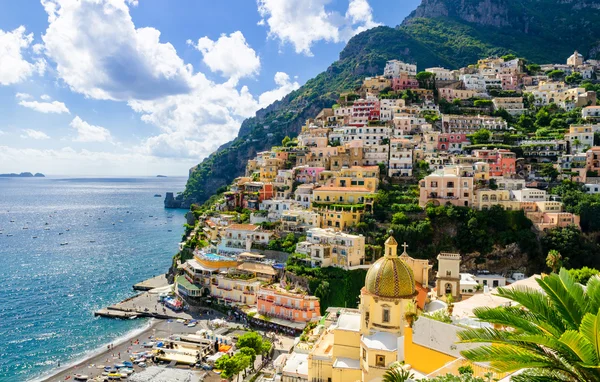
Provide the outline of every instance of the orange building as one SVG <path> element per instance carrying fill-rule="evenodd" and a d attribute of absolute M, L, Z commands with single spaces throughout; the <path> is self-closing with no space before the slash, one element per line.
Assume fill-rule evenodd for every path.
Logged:
<path fill-rule="evenodd" d="M 259 314 L 278 318 L 296 322 L 307 322 L 314 321 L 320 318 L 320 306 L 318 298 L 307 294 L 284 290 L 277 285 L 261 286 L 257 294 L 257 309 Z"/>

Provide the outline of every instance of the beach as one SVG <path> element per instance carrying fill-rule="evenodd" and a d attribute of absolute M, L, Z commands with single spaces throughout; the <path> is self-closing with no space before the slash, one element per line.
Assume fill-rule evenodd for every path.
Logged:
<path fill-rule="evenodd" d="M 98 349 L 97 353 L 72 365 L 63 367 L 51 375 L 35 380 L 37 382 L 53 382 L 69 380 L 73 380 L 73 375 L 78 374 L 87 375 L 90 379 L 102 374 L 104 366 L 118 364 L 124 361 L 130 361 L 130 357 L 131 353 L 142 351 L 148 351 L 152 348 L 143 348 L 142 344 L 151 340 L 152 337 L 164 338 L 174 333 L 194 333 L 200 329 L 199 327 L 188 327 L 175 321 L 171 322 L 160 320 L 152 320 L 141 331 L 133 332 L 128 336 L 112 344 L 111 348 Z M 135 372 L 141 372 L 142 368 L 135 366 L 134 368 Z M 149 359 L 148 363 L 150 366 L 151 362 Z"/>

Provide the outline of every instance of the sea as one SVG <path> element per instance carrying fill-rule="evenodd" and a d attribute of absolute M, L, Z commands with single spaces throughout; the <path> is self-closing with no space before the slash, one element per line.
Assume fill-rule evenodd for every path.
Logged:
<path fill-rule="evenodd" d="M 133 284 L 166 272 L 182 238 L 185 211 L 164 209 L 163 202 L 166 191 L 184 191 L 186 177 L 108 178 L 47 177 L 43 178 L 0 178 L 0 381 L 34 381 L 65 366 L 74 364 L 148 324 L 146 320 L 119 320 L 93 317 L 94 311 L 134 295 Z"/>

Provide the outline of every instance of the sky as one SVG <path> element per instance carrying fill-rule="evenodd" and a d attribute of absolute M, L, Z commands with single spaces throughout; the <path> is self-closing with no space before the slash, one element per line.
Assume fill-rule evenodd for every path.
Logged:
<path fill-rule="evenodd" d="M 221 145 L 235 137 L 243 120 L 254 115 L 256 111 L 285 96 L 328 67 L 353 35 L 380 25 L 396 26 L 419 4 L 419 0 L 54 0 L 0 0 L 0 173 L 29 171 L 55 175 L 121 176 L 144 175 L 182 175 Z"/>

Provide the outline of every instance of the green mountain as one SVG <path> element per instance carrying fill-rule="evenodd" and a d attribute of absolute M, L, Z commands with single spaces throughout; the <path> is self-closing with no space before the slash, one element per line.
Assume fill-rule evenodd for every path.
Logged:
<path fill-rule="evenodd" d="M 280 143 L 284 136 L 296 136 L 306 119 L 313 117 L 323 108 L 332 106 L 341 92 L 357 88 L 365 76 L 381 74 L 387 60 L 396 59 L 417 63 L 420 70 L 433 66 L 457 68 L 473 63 L 483 57 L 513 53 L 537 63 L 563 62 L 576 49 L 587 57 L 598 57 L 600 53 L 600 5 L 597 0 L 425 0 L 397 28 L 379 27 L 360 33 L 350 40 L 337 61 L 302 87 L 264 109 L 258 111 L 255 116 L 244 121 L 236 139 L 224 145 L 191 170 L 184 197 L 188 203 L 205 201 L 221 187 L 229 184 L 234 178 L 243 174 L 247 160 L 257 153 Z"/>

